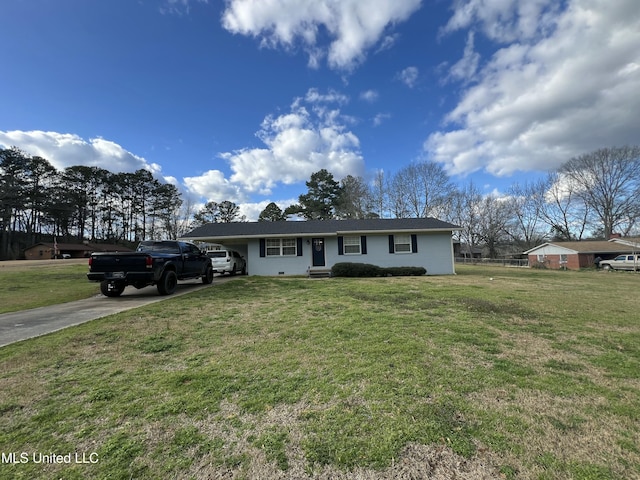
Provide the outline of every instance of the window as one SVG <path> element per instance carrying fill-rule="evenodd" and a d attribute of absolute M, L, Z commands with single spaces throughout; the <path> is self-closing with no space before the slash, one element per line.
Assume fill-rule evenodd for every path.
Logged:
<path fill-rule="evenodd" d="M 351 237 L 345 236 L 343 240 L 344 250 L 344 255 L 353 254 L 362 254 L 361 247 L 361 238 L 358 236 L 353 236 Z"/>
<path fill-rule="evenodd" d="M 416 234 L 400 234 L 396 235 L 389 235 L 389 254 L 402 253 L 418 253 L 418 238 Z"/>
<path fill-rule="evenodd" d="M 295 238 L 286 238 L 284 239 L 266 239 L 266 256 L 297 256 L 297 242 Z"/>
<path fill-rule="evenodd" d="M 562 264 L 566 264 L 568 260 L 568 258 L 567 254 L 560 254 L 560 263 Z"/>
<path fill-rule="evenodd" d="M 546 260 L 546 256 L 543 254 L 538 254 L 537 257 L 537 261 L 540 263 L 544 263 Z"/>
<path fill-rule="evenodd" d="M 281 254 L 281 239 L 267 239 L 266 242 L 266 252 L 267 256 L 280 256 Z"/>
<path fill-rule="evenodd" d="M 367 255 L 367 237 L 363 235 L 361 236 L 337 236 L 338 250 L 338 255 Z"/>
<path fill-rule="evenodd" d="M 395 253 L 411 253 L 412 249 L 411 248 L 411 239 L 410 235 L 394 235 L 394 249 Z"/>
<path fill-rule="evenodd" d="M 289 255 L 290 256 L 295 256 L 296 254 L 296 239 L 292 238 L 290 239 L 282 239 L 282 255 L 285 256 Z"/>

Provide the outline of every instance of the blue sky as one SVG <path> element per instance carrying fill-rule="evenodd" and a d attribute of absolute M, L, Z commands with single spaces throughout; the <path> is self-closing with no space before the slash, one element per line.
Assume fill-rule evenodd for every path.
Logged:
<path fill-rule="evenodd" d="M 59 169 L 72 165 L 96 165 L 115 171 L 151 170 L 159 178 L 177 185 L 193 202 L 232 200 L 251 221 L 272 200 L 285 207 L 307 190 L 304 183 L 313 172 L 325 167 L 339 179 L 350 173 L 368 178 L 381 169 L 390 175 L 407 164 L 427 159 L 441 163 L 456 183 L 472 180 L 486 192 L 504 192 L 512 183 L 530 180 L 576 156 L 599 148 L 640 143 L 640 7 L 637 0 L 225 0 L 5 0 L 0 3 L 0 48 L 3 70 L 0 76 L 0 147 L 17 146 L 29 154 L 43 156 Z"/>

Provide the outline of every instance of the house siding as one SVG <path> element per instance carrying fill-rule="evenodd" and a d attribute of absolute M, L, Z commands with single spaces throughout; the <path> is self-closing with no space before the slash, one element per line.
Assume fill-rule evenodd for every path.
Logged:
<path fill-rule="evenodd" d="M 369 263 L 383 267 L 398 266 L 421 266 L 427 269 L 427 275 L 439 275 L 454 274 L 452 237 L 450 232 L 436 232 L 416 234 L 415 241 L 417 252 L 389 254 L 389 233 L 377 234 L 357 235 L 366 237 L 362 244 L 364 253 L 360 254 L 340 254 L 340 240 L 338 236 L 328 236 L 320 234 L 303 238 L 302 245 L 302 255 L 294 256 L 260 257 L 260 239 L 250 239 L 247 246 L 248 270 L 249 275 L 263 275 L 267 276 L 284 275 L 305 275 L 312 264 L 312 245 L 306 241 L 318 237 L 325 239 L 325 252 L 326 268 L 331 268 L 335 263 L 344 262 Z"/>

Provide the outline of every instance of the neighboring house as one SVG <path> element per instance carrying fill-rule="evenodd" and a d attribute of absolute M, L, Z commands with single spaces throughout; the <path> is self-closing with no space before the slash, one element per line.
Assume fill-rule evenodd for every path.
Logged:
<path fill-rule="evenodd" d="M 553 269 L 559 269 L 563 268 L 575 270 L 592 267 L 596 258 L 606 259 L 610 259 L 620 254 L 633 253 L 633 247 L 625 243 L 619 241 L 623 239 L 614 239 L 609 241 L 584 241 L 562 242 L 548 242 L 533 248 L 524 252 L 528 257 L 530 266 L 541 265 Z"/>
<path fill-rule="evenodd" d="M 51 259 L 56 257 L 61 258 L 84 258 L 89 257 L 91 253 L 95 252 L 110 251 L 131 251 L 131 249 L 121 246 L 115 245 L 97 244 L 83 243 L 79 244 L 65 243 L 56 243 L 40 242 L 26 249 L 24 253 L 27 260 L 34 260 Z"/>
<path fill-rule="evenodd" d="M 383 219 L 253 222 L 215 223 L 203 225 L 183 236 L 184 240 L 209 243 L 218 243 L 238 251 L 247 259 L 247 270 L 250 275 L 297 275 L 312 274 L 317 271 L 328 271 L 335 263 L 344 262 L 368 263 L 383 267 L 396 266 L 414 266 L 426 268 L 428 275 L 455 274 L 454 266 L 452 232 L 459 229 L 454 225 L 432 218 L 417 219 Z"/>
<path fill-rule="evenodd" d="M 478 246 L 472 246 L 468 244 L 459 242 L 454 242 L 454 256 L 457 258 L 474 259 L 478 259 L 482 258 L 483 249 Z"/>

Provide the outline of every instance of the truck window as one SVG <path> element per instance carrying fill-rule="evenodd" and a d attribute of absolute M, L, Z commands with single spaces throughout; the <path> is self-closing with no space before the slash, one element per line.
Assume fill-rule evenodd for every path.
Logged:
<path fill-rule="evenodd" d="M 177 242 L 157 242 L 145 241 L 140 243 L 137 249 L 138 252 L 147 253 L 155 252 L 158 253 L 180 253 L 180 252 Z"/>

